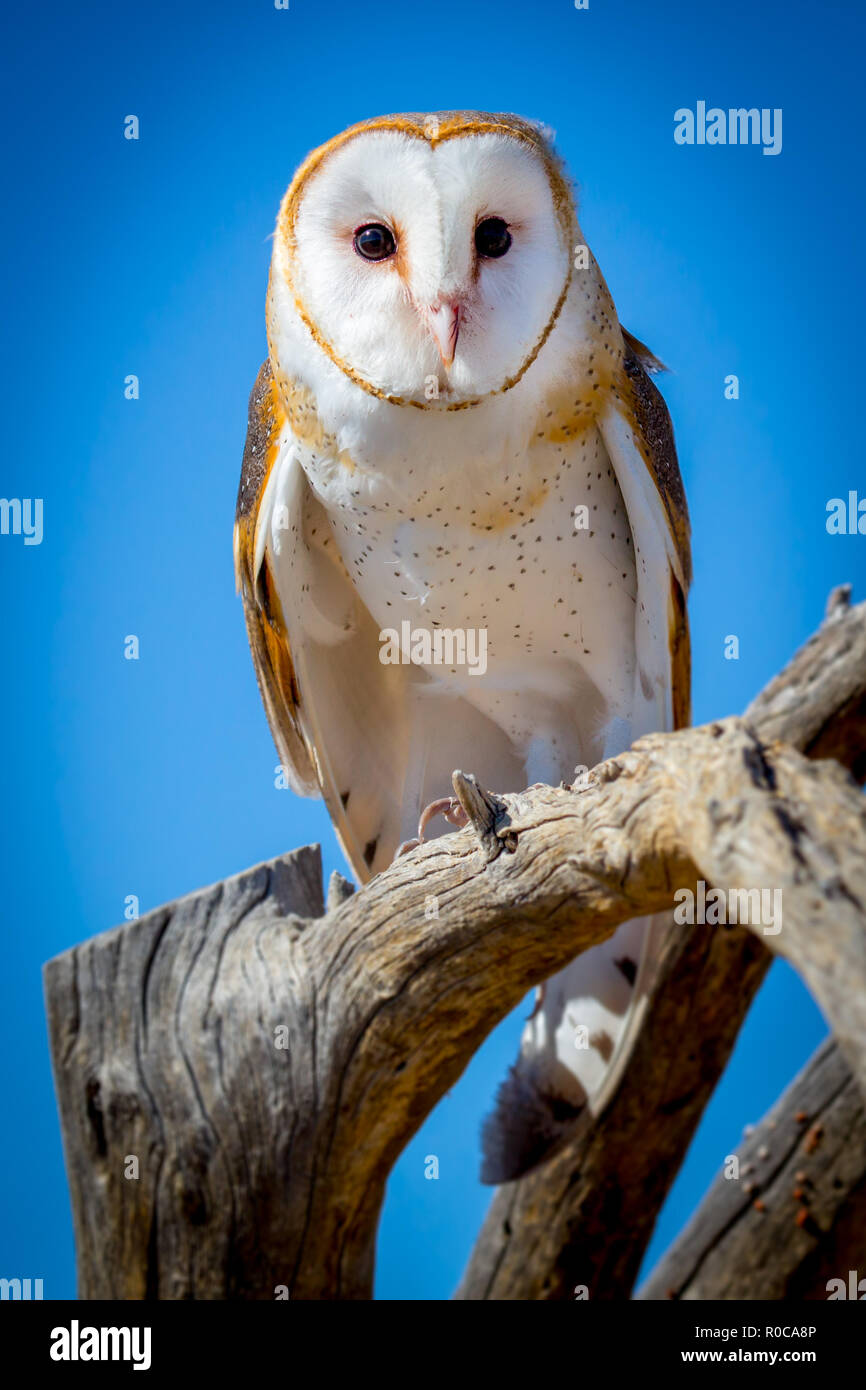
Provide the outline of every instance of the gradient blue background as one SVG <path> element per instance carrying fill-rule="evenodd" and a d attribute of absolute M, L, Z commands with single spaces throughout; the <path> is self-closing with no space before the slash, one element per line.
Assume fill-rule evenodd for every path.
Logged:
<path fill-rule="evenodd" d="M 249 390 L 265 351 L 264 300 L 272 227 L 281 194 L 305 152 L 357 119 L 390 111 L 464 107 L 512 110 L 549 122 L 580 186 L 583 225 L 626 324 L 673 367 L 663 386 L 674 418 L 694 527 L 695 577 L 692 599 L 695 721 L 738 711 L 819 623 L 829 588 L 848 579 L 864 597 L 866 537 L 828 537 L 826 500 L 866 486 L 859 421 L 863 302 L 860 152 L 863 21 L 852 6 L 737 0 L 723 6 L 596 0 L 582 13 L 568 0 L 395 6 L 296 0 L 282 13 L 267 2 L 7 7 L 3 19 L 4 253 L 2 496 L 45 498 L 45 536 L 40 548 L 3 536 L 4 729 L 2 1096 L 0 1275 L 44 1278 L 46 1298 L 74 1294 L 71 1223 L 46 1042 L 39 968 L 53 954 L 121 920 L 125 895 L 138 894 L 142 911 L 304 842 L 322 841 L 326 870 L 343 865 L 322 806 L 274 789 L 275 755 L 257 691 L 232 576 L 231 527 Z M 383 1298 L 447 1297 L 457 1281 L 490 1194 L 477 1183 L 479 1123 L 517 1043 L 524 1007 L 498 1029 L 401 1158 L 390 1181 L 379 1246 L 377 1293 Z M 660 1220 L 650 1259 L 673 1237 L 749 1121 L 757 1119 L 821 1039 L 826 1026 L 792 972 L 774 967 Z M 784 108 L 784 151 L 773 159 L 754 147 L 682 148 L 673 143 L 673 112 L 696 103 Z M 123 637 L 140 636 L 141 660 L 123 660 Z M 123 139 L 123 117 L 140 116 L 141 140 Z M 725 635 L 740 636 L 740 661 L 723 660 Z M 124 400 L 125 374 L 140 376 L 141 400 Z M 439 1182 L 423 1179 L 424 1155 L 440 1157 Z M 741 399 L 724 400 L 726 374 L 740 375 Z"/>

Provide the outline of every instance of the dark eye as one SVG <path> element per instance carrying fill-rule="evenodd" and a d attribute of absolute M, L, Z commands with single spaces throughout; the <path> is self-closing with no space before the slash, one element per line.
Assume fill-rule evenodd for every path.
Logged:
<path fill-rule="evenodd" d="M 505 221 L 497 217 L 489 217 L 480 222 L 476 228 L 475 235 L 475 246 L 479 255 L 489 258 L 500 258 L 506 254 L 512 243 L 512 238 Z"/>
<path fill-rule="evenodd" d="M 380 224 L 369 224 L 359 228 L 354 235 L 353 243 L 355 251 L 366 260 L 379 261 L 386 259 L 394 254 L 396 250 L 396 242 L 393 234 L 387 226 Z"/>

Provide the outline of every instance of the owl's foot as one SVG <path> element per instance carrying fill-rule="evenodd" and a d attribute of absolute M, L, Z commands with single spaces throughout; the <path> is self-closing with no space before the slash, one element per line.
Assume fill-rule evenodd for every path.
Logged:
<path fill-rule="evenodd" d="M 451 824 L 458 828 L 462 828 L 468 824 L 468 817 L 456 798 L 450 797 L 439 799 L 429 804 L 422 812 L 419 820 L 417 837 L 401 842 L 394 855 L 394 862 L 405 854 L 425 843 L 425 832 L 431 821 L 441 814 Z"/>
<path fill-rule="evenodd" d="M 468 816 L 458 801 L 453 797 L 445 797 L 432 802 L 422 811 L 418 826 L 418 837 L 420 842 L 424 842 L 424 832 L 431 821 L 441 814 L 449 823 L 457 828 L 464 828 L 468 823 Z"/>

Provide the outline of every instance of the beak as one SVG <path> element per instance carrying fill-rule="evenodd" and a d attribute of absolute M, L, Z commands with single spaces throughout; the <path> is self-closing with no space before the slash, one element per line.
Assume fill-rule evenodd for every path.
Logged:
<path fill-rule="evenodd" d="M 442 300 L 429 306 L 424 312 L 425 319 L 436 344 L 444 367 L 450 368 L 454 360 L 460 328 L 460 306 L 456 301 Z"/>

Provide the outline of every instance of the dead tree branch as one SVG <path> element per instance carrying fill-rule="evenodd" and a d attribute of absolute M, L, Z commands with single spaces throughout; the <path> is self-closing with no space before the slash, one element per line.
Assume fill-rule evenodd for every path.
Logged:
<path fill-rule="evenodd" d="M 828 1038 L 770 1112 L 735 1152 L 737 1167 L 719 1175 L 699 1209 L 638 1294 L 641 1299 L 827 1300 L 829 1279 L 848 1280 L 849 1270 L 862 1271 L 866 1246 L 866 1110 L 864 1099 L 834 1041 Z"/>
<path fill-rule="evenodd" d="M 499 1193 L 513 1214 L 498 1246 L 487 1224 L 464 1287 L 465 1296 L 557 1297 L 578 1258 L 584 1274 L 627 1293 L 644 1232 L 629 1225 L 629 1184 L 644 1188 L 635 1204 L 654 1213 L 737 1032 L 743 995 L 755 992 L 769 947 L 792 955 L 825 1006 L 852 1067 L 866 1077 L 862 1046 L 866 969 L 861 902 L 866 901 L 866 825 L 857 788 L 835 763 L 812 764 L 798 752 L 832 742 L 835 713 L 847 720 L 861 755 L 866 731 L 849 713 L 866 688 L 866 610 L 862 605 L 828 621 L 788 670 L 800 694 L 793 703 L 777 680 L 748 718 L 642 740 L 627 753 L 596 768 L 586 788 L 493 796 L 459 773 L 454 788 L 471 821 L 465 830 L 416 849 L 347 900 L 338 881 L 323 915 L 316 851 L 301 850 L 106 933 L 48 963 L 45 978 L 52 1050 L 75 1219 L 82 1298 L 272 1298 L 283 1287 L 295 1298 L 369 1298 L 375 1237 L 386 1178 L 398 1154 L 492 1029 L 528 990 L 631 917 L 671 907 L 674 889 L 706 882 L 784 889 L 784 927 L 777 937 L 762 936 L 762 927 L 684 930 L 637 1059 L 622 1089 L 605 1117 L 542 1171 Z M 555 1188 L 567 1174 L 581 1196 L 564 1228 L 559 1217 L 546 1227 L 550 1174 Z M 765 743 L 762 729 L 769 720 L 788 743 Z M 730 998 L 707 997 L 721 982 L 737 985 Z M 670 993 L 675 979 L 691 993 Z M 621 1148 L 631 1134 L 631 1163 Z"/>
<path fill-rule="evenodd" d="M 728 931 L 683 928 L 657 991 L 650 1014 L 618 1094 L 598 1125 L 579 1122 L 569 1146 L 542 1169 L 500 1189 L 493 1199 L 457 1295 L 464 1298 L 569 1299 L 576 1284 L 587 1284 L 594 1298 L 629 1297 L 660 1210 L 713 1090 L 726 1066 L 743 1021 L 772 959 L 765 943 L 738 927 Z M 832 593 L 823 625 L 747 709 L 744 719 L 764 741 L 785 741 L 811 758 L 835 758 L 862 782 L 866 773 L 866 604 L 849 607 L 849 585 Z"/>

